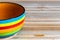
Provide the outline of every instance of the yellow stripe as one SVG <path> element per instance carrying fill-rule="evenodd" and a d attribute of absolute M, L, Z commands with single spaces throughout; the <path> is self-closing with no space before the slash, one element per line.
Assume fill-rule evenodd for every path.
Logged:
<path fill-rule="evenodd" d="M 11 32 L 21 28 L 22 27 L 24 23 L 22 23 L 22 24 L 14 28 L 7 29 L 3 30 L 0 30 L 0 34 L 8 32 Z"/>
<path fill-rule="evenodd" d="M 25 15 L 23 18 L 18 20 L 14 22 L 4 24 L 0 24 L 0 27 L 8 26 L 16 24 L 22 21 L 25 17 Z"/>

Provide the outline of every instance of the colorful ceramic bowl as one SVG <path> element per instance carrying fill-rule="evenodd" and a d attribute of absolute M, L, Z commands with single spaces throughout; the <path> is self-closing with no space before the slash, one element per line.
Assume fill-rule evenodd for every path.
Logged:
<path fill-rule="evenodd" d="M 9 2 L 0 2 L 0 38 L 6 38 L 12 36 L 22 29 L 23 23 L 24 25 L 25 12 L 25 8 L 22 6 L 18 4 Z"/>

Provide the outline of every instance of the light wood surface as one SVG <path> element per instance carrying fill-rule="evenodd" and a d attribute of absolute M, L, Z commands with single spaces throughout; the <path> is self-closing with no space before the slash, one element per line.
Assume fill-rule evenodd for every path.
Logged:
<path fill-rule="evenodd" d="M 47 2 L 48 1 L 60 1 L 60 0 L 0 0 L 1 1 L 24 1 L 22 2 L 28 1 L 26 2 L 32 1 L 36 2 L 43 1 Z"/>
<path fill-rule="evenodd" d="M 22 30 L 13 38 L 11 40 L 40 40 L 41 39 L 41 40 L 55 40 L 55 39 L 59 39 L 60 38 L 60 2 L 57 2 L 57 1 L 60 1 L 60 0 L 33 0 L 33 1 L 32 0 L 22 0 L 20 1 L 20 0 L 13 0 L 11 1 L 11 0 L 8 0 L 8 1 L 13 2 L 23 5 L 25 8 L 26 9 L 26 18 L 25 18 L 25 23 Z M 48 36 L 43 36 L 41 37 L 39 36 L 40 34 L 43 34 L 43 35 L 48 35 Z M 38 35 L 37 37 L 33 35 Z M 0 0 L 0 1 L 4 1 L 4 0 Z M 7 0 L 5 0 L 6 2 Z M 43 2 L 42 2 L 43 1 Z M 48 1 L 48 2 L 47 1 Z M 39 36 L 39 37 L 38 36 Z"/>
<path fill-rule="evenodd" d="M 15 39 L 18 40 L 16 39 L 20 40 L 18 39 L 25 40 L 52 40 L 59 39 L 60 35 L 59 37 L 60 33 L 60 7 L 59 2 L 53 2 L 55 3 L 51 2 L 40 2 L 42 3 L 38 2 L 20 2 L 22 3 L 18 3 L 24 6 L 26 10 L 26 14 L 25 23 L 22 30 L 20 31 L 16 37 L 15 37 L 11 39 Z M 49 36 L 38 36 L 41 35 L 42 34 L 44 35 L 48 35 Z M 34 35 L 38 35 L 37 37 Z"/>

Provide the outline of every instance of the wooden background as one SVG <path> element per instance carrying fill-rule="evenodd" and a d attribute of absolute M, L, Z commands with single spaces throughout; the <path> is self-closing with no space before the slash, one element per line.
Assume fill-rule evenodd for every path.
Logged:
<path fill-rule="evenodd" d="M 24 6 L 26 10 L 26 14 L 25 23 L 22 30 L 17 34 L 18 35 L 11 39 L 12 40 L 56 40 L 60 38 L 60 0 L 0 0 L 0 2 L 4 1 L 5 3 L 5 1 L 10 2 L 14 2 L 20 4 Z M 40 36 L 43 35 L 45 36 Z"/>

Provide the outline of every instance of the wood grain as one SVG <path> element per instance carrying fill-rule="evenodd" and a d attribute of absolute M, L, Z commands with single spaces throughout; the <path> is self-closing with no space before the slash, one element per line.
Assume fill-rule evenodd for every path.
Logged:
<path fill-rule="evenodd" d="M 41 40 L 54 40 L 56 38 L 56 39 L 59 39 L 60 36 L 57 37 L 56 35 L 60 35 L 60 2 L 57 1 L 60 1 L 60 0 L 34 0 L 32 1 L 32 0 L 12 0 L 12 1 L 11 0 L 8 0 L 9 2 L 14 2 L 23 5 L 25 8 L 26 9 L 26 18 L 25 18 L 25 23 L 21 31 L 17 35 L 18 35 L 13 38 L 11 40 L 40 40 L 41 39 Z M 42 38 L 39 37 L 35 37 L 33 36 L 34 34 L 44 34 L 44 35 L 50 35 L 46 37 L 42 37 Z M 0 1 L 4 1 L 4 0 L 0 0 Z M 6 2 L 7 0 L 5 0 Z M 30 36 L 28 37 L 28 36 Z M 32 36 L 33 36 L 33 37 Z M 50 36 L 50 37 L 49 37 Z M 33 37 L 34 37 L 34 38 Z"/>
<path fill-rule="evenodd" d="M 32 2 L 28 1 L 30 2 L 22 2 L 18 4 L 22 4 L 25 8 L 26 10 L 26 14 L 25 23 L 22 30 L 21 29 L 21 34 L 19 31 L 18 36 L 14 37 L 17 39 L 27 39 L 25 40 L 30 39 L 30 40 L 33 39 L 37 39 L 46 40 L 44 39 L 48 40 L 46 39 L 50 40 L 54 40 L 56 38 L 57 40 L 59 37 L 60 36 L 56 37 L 58 36 L 55 37 L 54 34 L 55 35 L 60 35 L 60 31 L 59 33 L 60 27 L 60 7 L 59 2 L 53 2 L 55 3 L 51 2 L 34 2 L 36 1 Z M 41 34 L 48 35 L 46 34 L 51 35 L 51 36 L 46 38 L 47 37 L 41 37 L 43 38 L 37 37 L 39 38 L 35 37 L 31 37 L 35 34 Z M 52 37 L 53 35 L 54 36 L 54 37 Z M 47 30 L 49 31 L 46 31 Z M 28 38 L 28 36 L 29 36 L 29 37 Z"/>
<path fill-rule="evenodd" d="M 28 1 L 26 2 L 30 1 L 28 2 L 32 1 L 36 2 L 43 1 L 60 1 L 60 0 L 11 0 L 14 1 L 24 1 L 22 2 Z M 10 0 L 0 0 L 1 1 L 12 1 Z"/>

